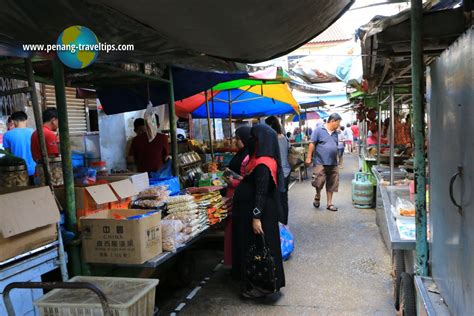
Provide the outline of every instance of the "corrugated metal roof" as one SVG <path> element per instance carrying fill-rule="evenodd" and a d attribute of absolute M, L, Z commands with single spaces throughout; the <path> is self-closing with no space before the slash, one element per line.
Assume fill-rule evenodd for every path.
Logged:
<path fill-rule="evenodd" d="M 317 37 L 309 41 L 308 44 L 312 44 L 332 42 L 344 41 L 352 39 L 354 35 L 343 28 L 341 20 L 338 21 L 332 25 Z"/>

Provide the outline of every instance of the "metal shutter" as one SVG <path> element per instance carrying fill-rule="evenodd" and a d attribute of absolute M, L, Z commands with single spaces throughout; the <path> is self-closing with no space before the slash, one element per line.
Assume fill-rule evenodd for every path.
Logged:
<path fill-rule="evenodd" d="M 74 88 L 66 87 L 66 99 L 68 111 L 68 118 L 70 134 L 73 135 L 83 134 L 88 131 L 87 114 L 85 100 L 76 98 L 76 89 Z M 43 90 L 44 103 L 46 107 L 56 107 L 55 89 L 54 86 L 48 85 L 44 85 Z"/>

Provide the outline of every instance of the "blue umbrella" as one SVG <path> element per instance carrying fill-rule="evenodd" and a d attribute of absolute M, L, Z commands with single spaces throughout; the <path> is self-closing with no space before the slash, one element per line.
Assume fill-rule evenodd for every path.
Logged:
<path fill-rule="evenodd" d="M 230 116 L 237 119 L 259 117 L 274 115 L 282 115 L 296 112 L 293 106 L 288 103 L 282 102 L 275 99 L 241 89 L 232 89 L 219 92 L 209 101 L 209 105 L 213 108 L 213 117 L 218 118 L 227 118 Z M 206 104 L 203 103 L 191 113 L 194 118 L 206 118 L 207 116 Z"/>

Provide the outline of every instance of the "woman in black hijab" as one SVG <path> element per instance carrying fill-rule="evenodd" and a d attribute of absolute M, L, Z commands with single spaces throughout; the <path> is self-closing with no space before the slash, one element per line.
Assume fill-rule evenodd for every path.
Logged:
<path fill-rule="evenodd" d="M 237 145 L 239 150 L 229 163 L 228 168 L 236 173 L 242 175 L 241 172 L 242 163 L 248 155 L 248 150 L 247 145 L 250 139 L 251 135 L 251 126 L 244 126 L 239 128 L 235 131 L 235 135 L 237 140 Z"/>
<path fill-rule="evenodd" d="M 246 163 L 248 162 L 248 150 L 247 146 L 251 136 L 251 127 L 247 126 L 244 126 L 237 129 L 235 132 L 237 143 L 239 150 L 234 156 L 230 162 L 228 168 L 242 177 L 238 178 L 230 176 L 225 180 L 228 184 L 226 195 L 226 197 L 232 199 L 235 191 L 241 180 L 244 175 Z M 224 266 L 232 266 L 232 262 L 233 234 L 233 223 L 231 215 L 233 210 L 231 210 L 230 215 L 225 223 L 224 236 Z"/>
<path fill-rule="evenodd" d="M 255 298 L 265 296 L 262 292 L 245 283 L 244 272 L 244 259 L 251 245 L 258 240 L 258 235 L 264 235 L 265 243 L 274 259 L 276 269 L 275 274 L 276 292 L 285 285 L 285 279 L 281 251 L 279 229 L 278 223 L 282 215 L 281 205 L 279 201 L 280 191 L 284 191 L 284 180 L 281 168 L 279 147 L 276 132 L 264 123 L 253 127 L 251 131 L 252 138 L 249 143 L 249 161 L 246 167 L 246 175 L 237 188 L 234 195 L 233 204 L 234 238 L 239 243 L 234 243 L 233 256 L 233 272 L 234 276 L 240 277 L 242 296 L 249 298 Z"/>

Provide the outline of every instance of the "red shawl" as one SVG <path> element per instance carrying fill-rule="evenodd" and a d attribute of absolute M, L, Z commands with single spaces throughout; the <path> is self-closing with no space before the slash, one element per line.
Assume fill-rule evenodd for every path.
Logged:
<path fill-rule="evenodd" d="M 251 174 L 256 167 L 261 164 L 262 164 L 268 167 L 271 172 L 271 174 L 276 186 L 278 187 L 277 168 L 277 164 L 276 160 L 270 157 L 263 156 L 258 158 L 254 156 L 251 156 L 246 167 L 246 173 L 247 175 Z"/>

